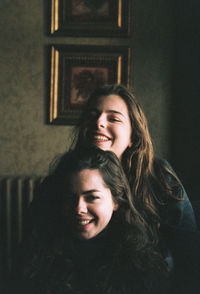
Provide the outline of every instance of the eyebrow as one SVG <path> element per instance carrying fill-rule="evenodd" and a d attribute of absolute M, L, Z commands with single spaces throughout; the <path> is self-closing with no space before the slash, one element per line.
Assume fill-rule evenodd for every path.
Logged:
<path fill-rule="evenodd" d="M 90 189 L 92 190 L 82 191 L 81 194 L 85 195 L 95 192 L 99 192 L 101 191 L 94 189 Z"/>
<path fill-rule="evenodd" d="M 123 113 L 119 111 L 115 110 L 110 109 L 112 110 L 107 110 L 106 113 L 113 113 L 118 114 L 124 117 L 125 117 Z M 96 108 L 91 108 L 91 111 L 95 111 L 100 113 L 103 111 L 100 111 Z"/>
<path fill-rule="evenodd" d="M 123 113 L 120 112 L 115 110 L 107 110 L 109 111 L 105 111 L 109 113 L 114 113 L 124 116 Z"/>

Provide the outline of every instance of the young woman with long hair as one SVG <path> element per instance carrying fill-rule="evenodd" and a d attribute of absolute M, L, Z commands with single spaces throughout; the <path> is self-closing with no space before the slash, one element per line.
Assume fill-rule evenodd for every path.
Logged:
<path fill-rule="evenodd" d="M 115 84 L 113 85 L 106 85 L 96 89 L 89 98 L 85 106 L 79 123 L 77 127 L 77 134 L 75 142 L 75 148 L 82 146 L 96 146 L 104 150 L 108 150 L 112 151 L 117 155 L 121 162 L 130 186 L 134 205 L 151 228 L 153 238 L 156 243 L 165 243 L 175 257 L 177 250 L 173 249 L 175 243 L 177 246 L 176 233 L 178 229 L 187 240 L 187 233 L 196 231 L 197 227 L 192 206 L 181 182 L 167 161 L 163 159 L 157 158 L 154 154 L 153 144 L 151 139 L 146 118 L 142 109 L 133 94 L 127 88 L 122 85 Z M 172 254 L 166 253 L 166 257 Z"/>
<path fill-rule="evenodd" d="M 57 163 L 47 182 L 43 191 L 45 199 L 42 212 L 49 224 L 41 224 L 33 234 L 30 240 L 29 253 L 23 253 L 20 266 L 22 270 L 18 278 L 21 286 L 17 286 L 20 293 L 43 294 L 66 294 L 70 293 L 88 294 L 92 293 L 101 294 L 158 294 L 167 293 L 170 287 L 168 267 L 162 256 L 160 249 L 151 241 L 151 234 L 145 221 L 133 206 L 131 191 L 122 167 L 116 155 L 112 152 L 95 148 L 81 149 L 65 153 Z"/>

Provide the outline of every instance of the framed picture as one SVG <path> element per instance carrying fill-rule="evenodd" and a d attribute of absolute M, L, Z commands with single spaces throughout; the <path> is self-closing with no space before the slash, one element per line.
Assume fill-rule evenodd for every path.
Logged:
<path fill-rule="evenodd" d="M 58 35 L 71 36 L 78 37 L 82 36 L 107 37 L 107 36 L 114 37 L 125 37 L 130 35 L 130 10 L 131 0 L 61 0 L 51 0 L 51 34 Z"/>
<path fill-rule="evenodd" d="M 83 106 L 86 101 L 95 88 L 104 84 L 119 83 L 123 84 L 129 87 L 130 55 L 130 48 L 124 47 L 86 46 L 53 45 L 51 48 L 51 65 L 50 88 L 49 120 L 50 124 L 59 124 L 72 125 L 76 124 Z"/>

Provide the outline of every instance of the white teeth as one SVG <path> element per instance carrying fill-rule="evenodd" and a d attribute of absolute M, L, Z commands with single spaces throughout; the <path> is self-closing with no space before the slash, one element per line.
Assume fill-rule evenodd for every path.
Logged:
<path fill-rule="evenodd" d="M 77 222 L 81 225 L 85 225 L 89 223 L 91 221 L 89 220 L 80 220 Z"/>
<path fill-rule="evenodd" d="M 96 135 L 95 137 L 94 135 L 94 139 L 99 140 L 108 141 L 109 139 L 103 136 L 100 136 Z"/>

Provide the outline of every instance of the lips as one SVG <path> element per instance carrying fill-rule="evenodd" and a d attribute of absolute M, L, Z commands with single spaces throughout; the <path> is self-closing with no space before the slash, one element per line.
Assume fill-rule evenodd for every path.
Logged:
<path fill-rule="evenodd" d="M 77 224 L 83 226 L 84 226 L 92 222 L 93 221 L 94 221 L 93 217 L 92 219 L 87 219 L 77 218 L 76 221 Z"/>
<path fill-rule="evenodd" d="M 104 134 L 98 133 L 100 134 L 94 134 L 93 139 L 96 141 L 107 141 L 111 140 L 111 138 Z"/>

